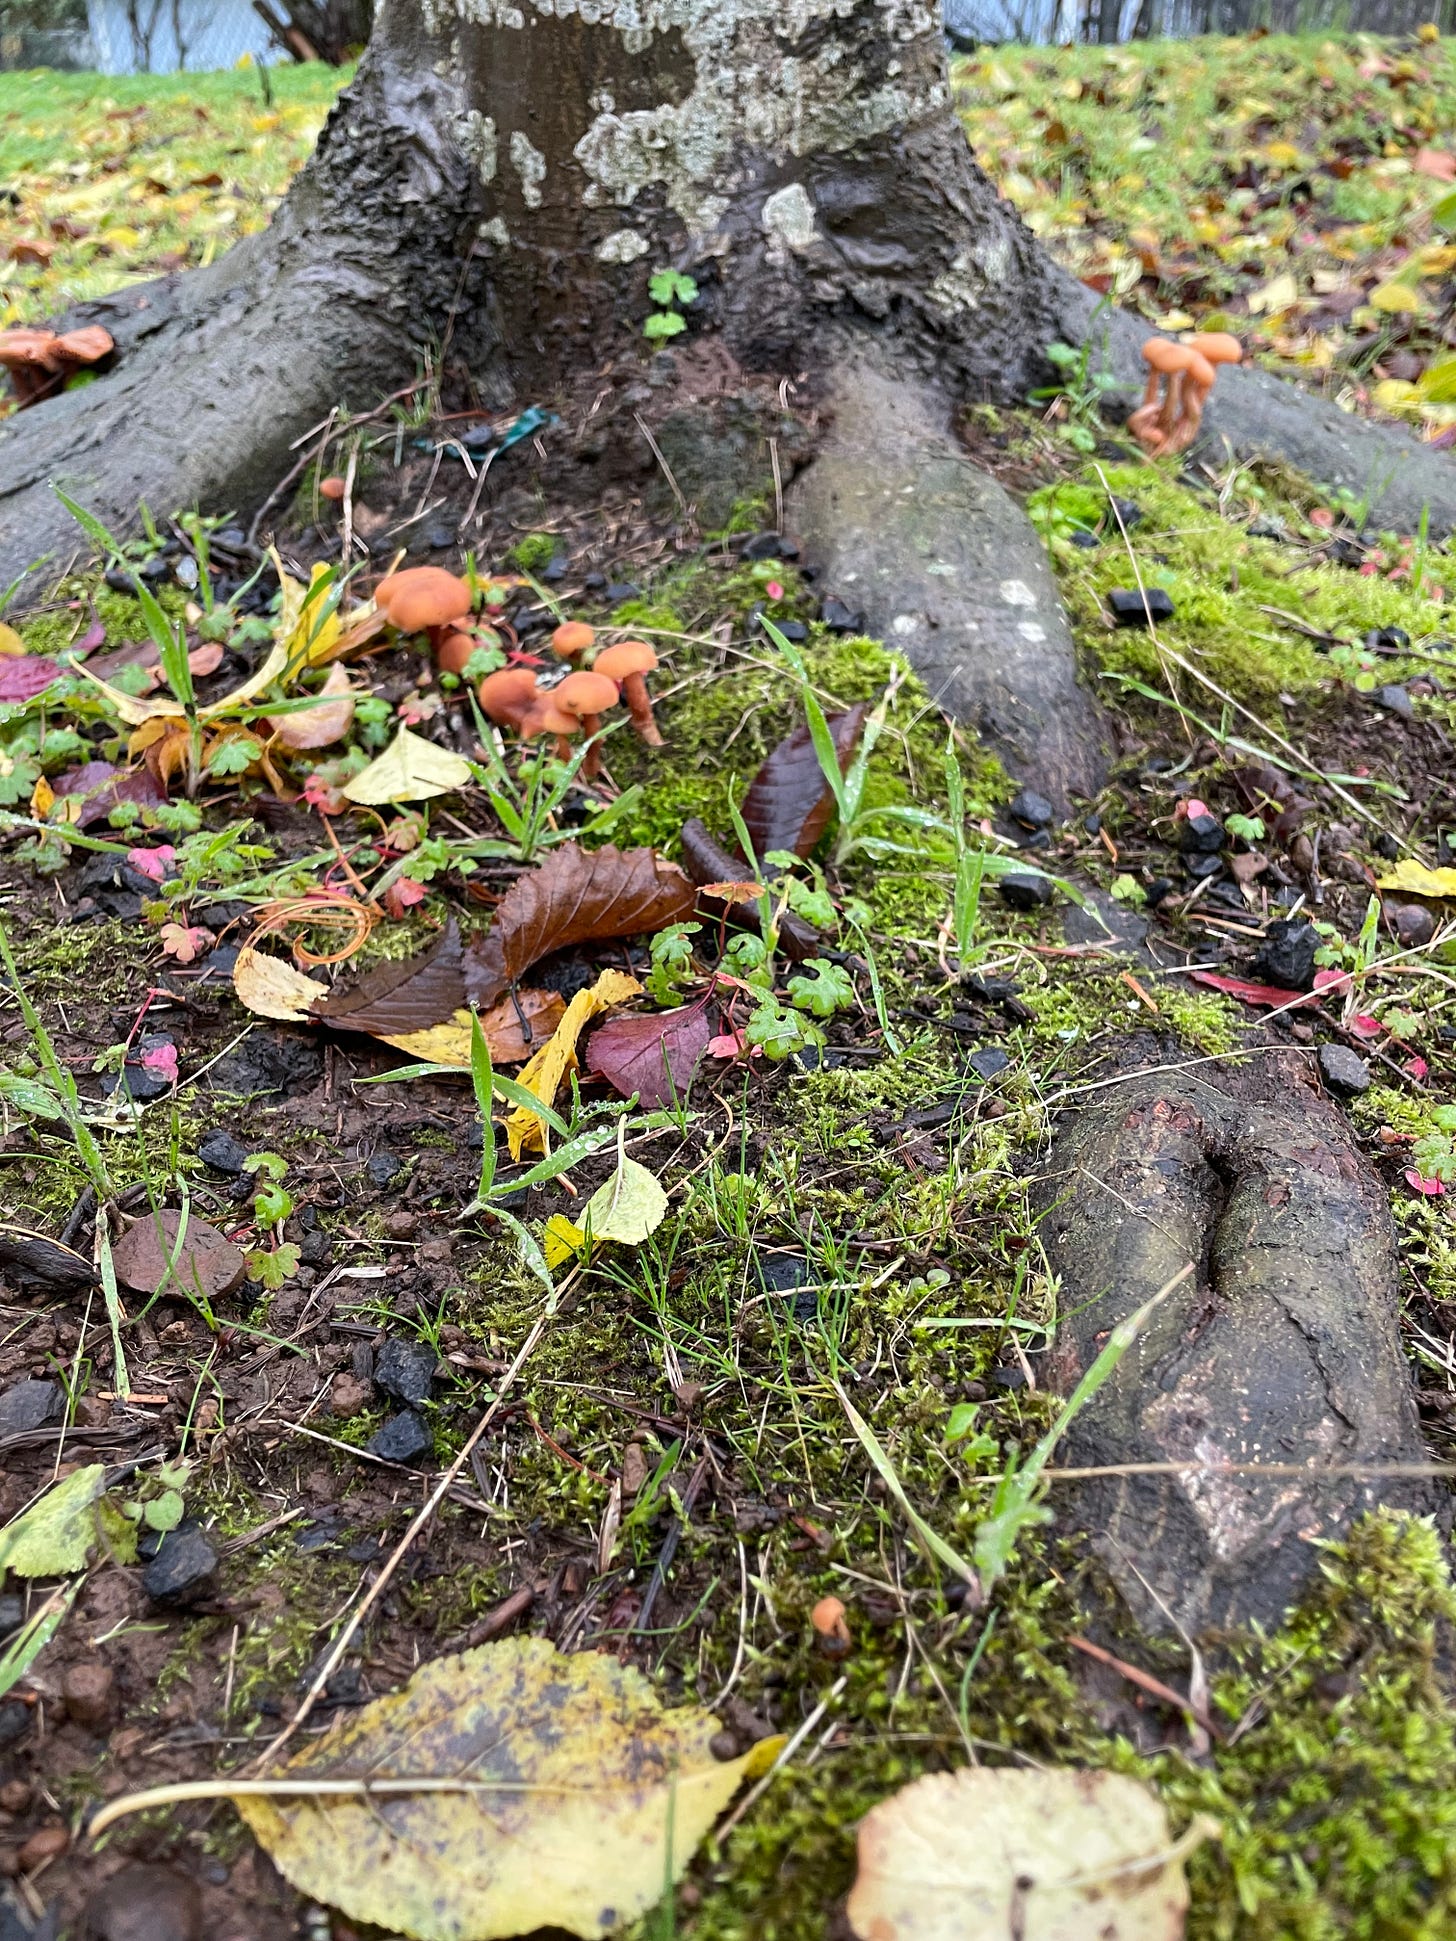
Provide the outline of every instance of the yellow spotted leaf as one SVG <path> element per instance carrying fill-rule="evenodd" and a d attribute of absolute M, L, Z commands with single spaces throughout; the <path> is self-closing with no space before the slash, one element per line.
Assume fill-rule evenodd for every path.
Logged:
<path fill-rule="evenodd" d="M 289 666 L 317 665 L 328 660 L 341 632 L 341 621 L 337 606 L 330 610 L 326 587 L 321 590 L 320 583 L 331 579 L 332 570 L 324 562 L 314 562 L 309 588 L 290 575 L 280 572 L 283 599 L 276 633 L 286 648 Z"/>
<path fill-rule="evenodd" d="M 1116 1936 L 1117 1941 L 1181 1941 L 1189 1899 L 1182 1859 L 1212 1828 L 1200 1821 L 1176 1844 L 1171 1840 L 1164 1808 L 1149 1788 L 1129 1777 L 1106 1771 L 980 1767 L 923 1776 L 872 1809 L 859 1825 L 857 1878 L 846 1905 L 849 1922 L 862 1941 L 1089 1941 L 1096 1936 Z"/>
<path fill-rule="evenodd" d="M 1370 291 L 1367 298 L 1368 305 L 1385 314 L 1420 313 L 1427 307 L 1417 289 L 1412 284 L 1393 278 Z"/>
<path fill-rule="evenodd" d="M 397 802 L 421 800 L 459 789 L 471 782 L 473 771 L 464 757 L 443 749 L 402 726 L 393 741 L 341 791 L 353 803 L 369 806 L 382 806 Z"/>
<path fill-rule="evenodd" d="M 1377 879 L 1378 888 L 1397 890 L 1430 898 L 1445 898 L 1456 899 L 1456 868 L 1449 867 L 1433 869 L 1427 867 L 1413 858 L 1406 857 L 1399 860 L 1393 869 Z"/>
<path fill-rule="evenodd" d="M 0 622 L 0 657 L 18 657 L 26 655 L 28 650 L 22 637 L 17 631 L 6 623 Z"/>
<path fill-rule="evenodd" d="M 104 1463 L 80 1467 L 57 1483 L 0 1532 L 0 1569 L 25 1577 L 61 1575 L 85 1569 L 92 1555 L 100 1549 L 119 1549 L 125 1559 L 135 1555 L 135 1537 L 121 1517 L 104 1502 L 107 1474 Z"/>
<path fill-rule="evenodd" d="M 542 1236 L 542 1247 L 548 1267 L 553 1269 L 567 1259 L 577 1255 L 586 1243 L 586 1232 L 562 1214 L 554 1214 L 546 1222 Z"/>
<path fill-rule="evenodd" d="M 239 950 L 233 972 L 234 992 L 247 1009 L 260 1016 L 292 1022 L 306 1021 L 310 1018 L 312 1005 L 328 995 L 328 987 L 299 971 L 287 960 L 264 953 L 246 944 Z"/>
<path fill-rule="evenodd" d="M 479 1018 L 493 1064 L 499 1066 L 520 1063 L 555 1032 L 566 1012 L 566 1001 L 556 992 L 523 989 L 504 999 Z M 472 1012 L 458 1008 L 449 1019 L 430 1027 L 395 1035 L 376 1033 L 382 1041 L 421 1060 L 470 1070 L 472 1037 Z M 522 1019 L 530 1026 L 532 1042 L 527 1044 Z"/>
<path fill-rule="evenodd" d="M 544 1231 L 543 1247 L 548 1266 L 553 1268 L 591 1242 L 594 1247 L 609 1243 L 639 1246 L 661 1225 L 668 1211 L 668 1199 L 656 1175 L 624 1154 L 612 1176 L 588 1200 L 578 1225 L 560 1213 L 549 1218 Z"/>
<path fill-rule="evenodd" d="M 571 1000 L 551 1039 L 532 1057 L 519 1074 L 518 1084 L 550 1107 L 569 1070 L 575 1069 L 577 1043 L 586 1024 L 598 1014 L 641 994 L 641 985 L 634 977 L 612 970 L 604 970 L 591 988 L 578 992 Z M 512 1160 L 518 1160 L 525 1151 L 545 1151 L 545 1121 L 523 1106 L 514 1107 L 505 1122 Z"/>
<path fill-rule="evenodd" d="M 552 1927 L 593 1938 L 636 1921 L 676 1881 L 742 1781 L 765 1768 L 779 1747 L 770 1740 L 734 1761 L 718 1762 L 710 1750 L 718 1721 L 699 1706 L 666 1708 L 645 1676 L 606 1653 L 561 1654 L 544 1638 L 508 1639 L 433 1661 L 401 1690 L 344 1717 L 273 1776 L 280 1782 L 373 1782 L 368 1797 L 234 1794 L 238 1810 L 279 1869 L 299 1891 L 343 1911 L 347 1918 L 421 1941 L 486 1941 Z"/>

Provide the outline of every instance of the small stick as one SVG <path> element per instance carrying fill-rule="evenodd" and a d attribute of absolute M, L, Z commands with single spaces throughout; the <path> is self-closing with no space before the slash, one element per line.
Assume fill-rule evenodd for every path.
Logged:
<path fill-rule="evenodd" d="M 1191 1717 L 1213 1738 L 1221 1740 L 1224 1734 L 1204 1709 L 1196 1705 L 1191 1696 L 1184 1696 L 1155 1676 L 1119 1658 L 1102 1647 L 1079 1635 L 1068 1635 L 1066 1642 L 1089 1657 L 1116 1670 L 1123 1677 L 1146 1692 Z"/>

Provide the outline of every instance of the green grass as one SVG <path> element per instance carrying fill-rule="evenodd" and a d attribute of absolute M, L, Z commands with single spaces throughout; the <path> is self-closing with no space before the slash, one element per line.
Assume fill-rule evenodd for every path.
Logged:
<path fill-rule="evenodd" d="M 209 74 L 116 77 L 36 71 L 0 75 L 0 184 L 21 198 L 8 217 L 0 267 L 0 325 L 37 321 L 77 301 L 110 293 L 134 280 L 210 261 L 240 237 L 263 227 L 292 175 L 305 162 L 345 73 L 318 64 L 270 70 L 271 109 L 257 68 Z M 22 260 L 37 248 L 49 261 Z"/>

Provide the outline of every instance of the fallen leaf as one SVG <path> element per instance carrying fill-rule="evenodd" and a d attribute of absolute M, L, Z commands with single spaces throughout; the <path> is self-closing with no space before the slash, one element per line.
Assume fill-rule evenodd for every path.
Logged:
<path fill-rule="evenodd" d="M 381 965 L 347 991 L 330 991 L 312 1014 L 336 1028 L 360 1031 L 395 1044 L 401 1038 L 448 1022 L 466 1006 L 464 953 L 457 924 L 452 919 L 435 942 L 422 952 L 402 962 Z"/>
<path fill-rule="evenodd" d="M 1416 173 L 1447 183 L 1456 182 L 1456 158 L 1445 152 L 1422 146 L 1413 158 L 1411 166 Z"/>
<path fill-rule="evenodd" d="M 182 1218 L 178 1210 L 168 1209 L 142 1214 L 113 1247 L 113 1260 L 117 1281 L 135 1291 L 152 1294 L 162 1291 L 180 1297 L 195 1295 L 206 1301 L 232 1291 L 245 1277 L 245 1258 L 242 1251 L 211 1225 L 189 1213 L 180 1249 L 176 1246 Z"/>
<path fill-rule="evenodd" d="M 665 1709 L 647 1677 L 607 1653 L 562 1655 L 545 1639 L 506 1639 L 434 1661 L 415 1673 L 405 1688 L 346 1715 L 278 1772 L 282 1780 L 456 1781 L 461 1790 L 373 1791 L 369 1797 L 238 1797 L 238 1810 L 279 1869 L 300 1892 L 341 1909 L 349 1919 L 428 1941 L 486 1941 L 554 1926 L 590 1938 L 633 1923 L 675 1882 L 741 1781 L 766 1767 L 778 1746 L 769 1740 L 739 1758 L 720 1763 L 709 1750 L 718 1722 L 699 1706 Z"/>
<path fill-rule="evenodd" d="M 328 588 L 321 592 L 313 591 L 332 571 L 323 561 L 316 561 L 312 567 L 309 587 L 280 569 L 279 576 L 282 595 L 276 635 L 285 647 L 290 666 L 316 665 L 330 658 L 340 636 L 342 624 L 338 608 L 328 612 Z M 319 746 L 323 744 L 299 744 L 299 746 Z"/>
<path fill-rule="evenodd" d="M 175 847 L 166 844 L 153 847 L 134 847 L 127 850 L 125 860 L 128 867 L 155 883 L 160 884 L 165 881 L 175 860 Z"/>
<path fill-rule="evenodd" d="M 1397 278 L 1382 283 L 1370 291 L 1367 300 L 1371 307 L 1386 314 L 1418 314 L 1425 310 L 1426 304 L 1419 291 L 1410 283 Z"/>
<path fill-rule="evenodd" d="M 402 875 L 384 891 L 383 904 L 388 914 L 397 920 L 404 918 L 410 909 L 426 900 L 427 892 L 423 884 Z"/>
<path fill-rule="evenodd" d="M 502 1000 L 479 1019 L 493 1066 L 516 1064 L 529 1059 L 556 1030 L 566 1012 L 566 1002 L 557 992 L 523 989 Z M 470 1069 L 472 1012 L 460 1008 L 449 1020 L 420 1031 L 396 1035 L 377 1033 L 381 1041 L 424 1061 Z M 524 1020 L 531 1030 L 530 1043 L 526 1040 Z"/>
<path fill-rule="evenodd" d="M 276 739 L 292 751 L 307 751 L 325 748 L 342 739 L 347 733 L 355 713 L 355 700 L 347 669 L 340 661 L 332 666 L 319 694 L 327 698 L 308 708 L 267 719 Z"/>
<path fill-rule="evenodd" d="M 0 705 L 12 705 L 27 702 L 53 684 L 65 670 L 55 661 L 42 656 L 25 655 L 0 660 Z"/>
<path fill-rule="evenodd" d="M 17 631 L 6 623 L 0 622 L 0 656 L 9 657 L 25 657 L 28 652 L 24 639 Z"/>
<path fill-rule="evenodd" d="M 1118 1941 L 1180 1941 L 1189 1898 L 1182 1857 L 1205 1836 L 1203 1827 L 1173 1845 L 1164 1808 L 1148 1787 L 1115 1772 L 979 1767 L 922 1776 L 870 1810 L 859 1826 L 857 1878 L 846 1905 L 850 1924 L 863 1941 L 1091 1941 L 1094 1936 Z"/>
<path fill-rule="evenodd" d="M 482 1010 L 491 1005 L 541 957 L 578 943 L 654 932 L 689 916 L 695 903 L 694 888 L 680 869 L 645 847 L 624 852 L 609 845 L 590 851 L 569 843 L 551 854 L 541 866 L 518 877 L 499 905 L 487 936 L 467 952 L 465 960 L 466 997 Z"/>
<path fill-rule="evenodd" d="M 1211 972 L 1196 971 L 1189 973 L 1194 980 L 1255 1006 L 1275 1008 L 1286 1006 L 1298 1008 L 1316 1005 L 1319 1001 L 1318 994 L 1293 992 L 1279 987 Z"/>
<path fill-rule="evenodd" d="M 179 1077 L 178 1054 L 175 1044 L 167 1042 L 149 1048 L 143 1053 L 140 1062 L 143 1068 L 163 1078 L 169 1083 L 175 1085 Z"/>
<path fill-rule="evenodd" d="M 1251 315 L 1272 315 L 1292 308 L 1298 302 L 1298 287 L 1294 275 L 1286 272 L 1276 276 L 1250 293 L 1247 299 L 1248 308 Z"/>
<path fill-rule="evenodd" d="M 588 1066 L 593 1073 L 606 1079 L 623 1099 L 637 1094 L 644 1109 L 670 1106 L 685 1099 L 716 1030 L 716 1016 L 705 1001 L 663 1012 L 624 1016 L 608 1020 L 593 1033 L 588 1048 Z"/>
<path fill-rule="evenodd" d="M 104 1463 L 81 1466 L 52 1487 L 26 1511 L 0 1531 L 0 1568 L 24 1577 L 57 1576 L 85 1570 L 95 1549 L 105 1548 L 124 1562 L 135 1558 L 135 1533 L 128 1521 L 104 1501 L 107 1472 Z"/>
<path fill-rule="evenodd" d="M 535 1053 L 519 1074 L 517 1083 L 550 1107 L 568 1072 L 576 1067 L 576 1048 L 582 1029 L 596 1015 L 641 994 L 641 984 L 631 976 L 609 969 L 601 972 L 592 987 L 575 993 L 550 1040 Z M 506 1119 L 507 1140 L 513 1161 L 519 1159 L 524 1151 L 545 1151 L 545 1123 L 537 1114 L 523 1106 L 515 1106 Z"/>
<path fill-rule="evenodd" d="M 53 788 L 58 797 L 79 800 L 79 812 L 75 817 L 75 826 L 85 829 L 95 822 L 104 819 L 123 801 L 152 807 L 166 799 L 152 774 L 144 767 L 122 771 L 105 762 L 91 762 L 53 778 Z"/>
<path fill-rule="evenodd" d="M 313 1014 L 312 1007 L 329 996 L 328 987 L 299 971 L 284 959 L 264 953 L 248 944 L 239 949 L 233 972 L 233 988 L 240 1002 L 256 1015 L 291 1022 L 307 1021 Z"/>
<path fill-rule="evenodd" d="M 1408 1185 L 1418 1193 L 1428 1197 L 1443 1196 L 1447 1190 L 1444 1184 L 1439 1178 L 1423 1177 L 1417 1168 L 1407 1168 L 1403 1174 Z"/>
<path fill-rule="evenodd" d="M 834 814 L 834 796 L 822 772 L 807 723 L 788 735 L 766 758 L 741 803 L 741 814 L 759 859 L 774 851 L 789 851 L 800 856 L 809 856 Z M 843 773 L 849 767 L 870 712 L 869 703 L 862 703 L 827 720 Z"/>
<path fill-rule="evenodd" d="M 199 926 L 187 927 L 175 922 L 169 922 L 162 925 L 160 934 L 163 952 L 182 964 L 190 964 L 212 948 L 213 938 L 211 931 Z"/>
<path fill-rule="evenodd" d="M 345 798 L 359 805 L 380 806 L 397 802 L 420 800 L 461 789 L 473 779 L 473 769 L 462 756 L 438 747 L 403 726 L 389 746 L 341 790 Z"/>
<path fill-rule="evenodd" d="M 1450 867 L 1431 869 L 1412 858 L 1406 857 L 1400 859 L 1392 870 L 1377 878 L 1377 888 L 1392 889 L 1431 898 L 1456 898 L 1456 868 Z"/>
<path fill-rule="evenodd" d="M 661 1225 L 668 1211 L 667 1197 L 655 1175 L 632 1159 L 622 1156 L 611 1178 L 593 1194 L 583 1211 L 580 1227 L 564 1215 L 553 1215 L 543 1233 L 543 1248 L 548 1266 L 554 1267 L 589 1244 L 594 1248 L 611 1243 L 639 1246 Z"/>

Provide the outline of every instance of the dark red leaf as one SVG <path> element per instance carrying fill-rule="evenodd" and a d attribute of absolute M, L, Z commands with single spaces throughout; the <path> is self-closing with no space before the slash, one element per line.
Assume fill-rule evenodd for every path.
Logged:
<path fill-rule="evenodd" d="M 406 1035 L 446 1021 L 465 1006 L 464 953 L 458 928 L 452 920 L 434 944 L 406 961 L 381 966 L 346 992 L 335 991 L 314 1007 L 314 1014 L 333 1026 L 380 1036 Z"/>
<path fill-rule="evenodd" d="M 792 732 L 769 754 L 749 788 L 740 809 L 759 859 L 774 851 L 786 851 L 808 857 L 827 827 L 834 811 L 834 797 L 821 769 L 807 723 Z M 828 723 L 843 774 L 851 763 L 870 711 L 869 703 L 863 703 L 830 718 Z"/>
<path fill-rule="evenodd" d="M 1272 1008 L 1287 1006 L 1297 1008 L 1317 1005 L 1320 1001 L 1317 993 L 1301 994 L 1270 985 L 1209 972 L 1195 971 L 1190 973 L 1194 981 L 1210 986 L 1251 1005 Z"/>
<path fill-rule="evenodd" d="M 700 1064 L 717 1029 L 716 1009 L 707 1000 L 665 1012 L 617 1016 L 595 1029 L 587 1048 L 588 1069 L 607 1080 L 624 1099 L 638 1093 L 643 1108 L 667 1107 L 686 1098 Z"/>
<path fill-rule="evenodd" d="M 64 671 L 56 661 L 40 656 L 17 656 L 0 659 L 0 704 L 15 704 L 29 701 L 50 686 Z"/>
<path fill-rule="evenodd" d="M 54 778 L 51 786 L 57 796 L 78 796 L 83 799 L 77 826 L 84 829 L 109 815 L 110 811 L 124 801 L 152 807 L 167 799 L 154 778 L 144 767 L 124 772 L 105 762 L 90 762 Z"/>
<path fill-rule="evenodd" d="M 588 852 L 571 843 L 555 851 L 540 867 L 520 876 L 499 904 L 489 933 L 466 953 L 464 970 L 467 999 L 483 1010 L 492 1004 L 540 958 L 578 943 L 651 933 L 689 916 L 696 902 L 693 887 L 681 870 L 646 848 L 623 852 L 610 845 Z"/>

